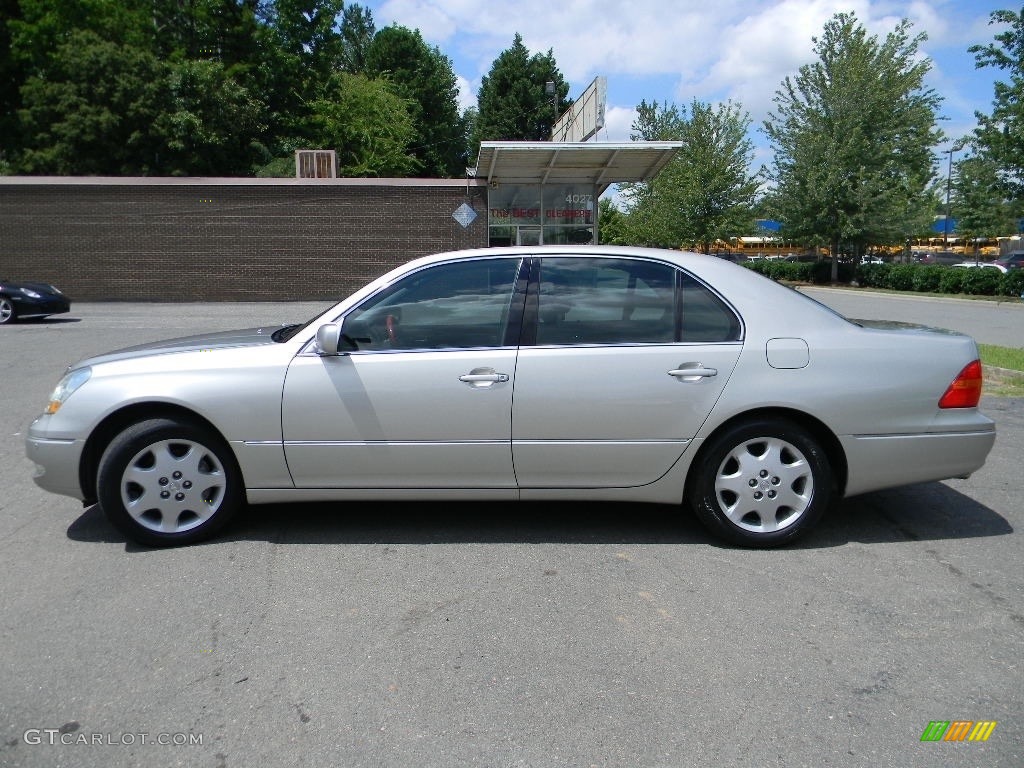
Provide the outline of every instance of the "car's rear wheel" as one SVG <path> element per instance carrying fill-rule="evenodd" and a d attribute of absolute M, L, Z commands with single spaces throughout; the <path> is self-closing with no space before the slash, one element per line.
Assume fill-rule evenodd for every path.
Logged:
<path fill-rule="evenodd" d="M 785 419 L 760 419 L 736 425 L 715 436 L 706 444 L 691 470 L 693 481 L 690 487 L 689 501 L 697 516 L 713 533 L 734 543 L 750 547 L 774 547 L 794 541 L 818 522 L 831 502 L 834 484 L 833 475 L 825 452 L 817 441 L 804 429 Z"/>
<path fill-rule="evenodd" d="M 0 324 L 4 324 L 12 322 L 16 319 L 17 315 L 12 301 L 6 297 L 0 297 Z"/>
<path fill-rule="evenodd" d="M 193 423 L 169 419 L 152 419 L 133 424 L 111 442 L 100 461 L 97 478 L 97 493 L 100 505 L 110 522 L 129 538 L 149 546 L 169 546 L 193 543 L 212 536 L 224 527 L 242 504 L 244 497 L 240 472 L 228 446 L 212 431 Z"/>

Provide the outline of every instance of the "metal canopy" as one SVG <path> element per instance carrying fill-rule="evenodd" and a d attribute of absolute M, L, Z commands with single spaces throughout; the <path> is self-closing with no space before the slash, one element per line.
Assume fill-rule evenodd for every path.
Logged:
<path fill-rule="evenodd" d="M 669 162 L 681 146 L 682 142 L 639 142 L 617 143 L 591 142 L 570 143 L 535 141 L 481 141 L 476 172 L 477 178 L 485 178 L 489 184 L 596 184 L 599 193 L 614 183 L 650 181 Z"/>

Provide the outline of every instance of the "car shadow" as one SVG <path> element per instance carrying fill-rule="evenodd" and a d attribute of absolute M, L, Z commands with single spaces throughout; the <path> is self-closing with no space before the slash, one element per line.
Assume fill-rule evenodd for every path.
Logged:
<path fill-rule="evenodd" d="M 852 542 L 865 543 L 895 543 L 909 541 L 930 541 L 1004 536 L 1013 533 L 1014 529 L 1002 515 L 942 482 L 930 482 L 870 493 L 843 500 L 832 509 L 822 524 L 796 546 L 838 546 Z"/>
<path fill-rule="evenodd" d="M 282 544 L 434 544 L 486 543 L 643 544 L 707 545 L 719 548 L 732 548 L 706 532 L 693 515 L 677 506 L 627 503 L 433 502 L 343 502 L 335 503 L 279 504 L 252 506 L 244 509 L 230 526 L 206 545 L 235 541 L 263 541 Z M 1006 518 L 942 483 L 928 483 L 855 497 L 836 504 L 813 531 L 791 547 L 795 549 L 831 548 L 851 543 L 889 543 L 1002 536 L 1014 532 Z M 67 537 L 80 542 L 105 543 L 124 542 L 128 552 L 153 551 L 128 541 L 106 521 L 98 506 L 91 506 L 68 527 Z"/>
<path fill-rule="evenodd" d="M 21 318 L 17 319 L 17 323 L 21 325 L 54 325 L 78 323 L 83 319 L 78 317 L 50 316 L 45 317 L 31 318 Z"/>

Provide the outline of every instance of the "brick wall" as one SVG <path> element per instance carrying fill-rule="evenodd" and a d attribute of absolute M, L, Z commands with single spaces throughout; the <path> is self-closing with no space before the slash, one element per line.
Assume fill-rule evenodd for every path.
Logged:
<path fill-rule="evenodd" d="M 385 271 L 412 258 L 431 253 L 487 245 L 486 187 L 463 180 L 403 180 L 83 179 L 0 177 L 0 279 L 51 281 L 76 301 L 328 300 L 343 297 Z M 465 229 L 451 217 L 456 208 L 468 199 L 479 217 Z"/>

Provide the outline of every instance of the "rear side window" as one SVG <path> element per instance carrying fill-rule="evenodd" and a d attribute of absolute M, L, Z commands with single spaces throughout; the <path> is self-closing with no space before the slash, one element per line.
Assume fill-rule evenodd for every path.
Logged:
<path fill-rule="evenodd" d="M 536 344 L 541 345 L 586 345 L 732 341 L 739 339 L 739 323 L 733 312 L 704 285 L 670 265 L 646 260 L 554 257 L 542 259 L 539 275 Z"/>
<path fill-rule="evenodd" d="M 680 329 L 679 340 L 684 342 L 703 343 L 731 342 L 739 340 L 741 326 L 735 313 L 717 296 L 704 285 L 686 273 L 680 272 L 679 290 L 680 294 Z"/>

